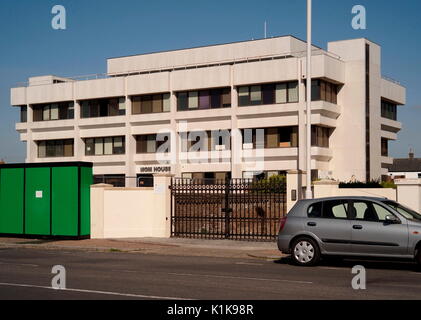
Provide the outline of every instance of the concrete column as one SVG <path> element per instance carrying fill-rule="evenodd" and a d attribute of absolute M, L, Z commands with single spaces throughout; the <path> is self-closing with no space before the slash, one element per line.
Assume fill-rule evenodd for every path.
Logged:
<path fill-rule="evenodd" d="M 176 92 L 173 91 L 173 85 L 172 76 L 173 72 L 170 72 L 168 77 L 170 92 L 170 104 L 171 122 L 170 126 L 171 138 L 171 146 L 172 164 L 171 162 L 172 174 L 178 177 L 181 177 L 181 170 L 180 157 L 181 147 L 180 138 L 178 130 L 178 124 L 176 119 L 177 109 L 177 101 Z"/>
<path fill-rule="evenodd" d="M 394 181 L 397 186 L 397 202 L 414 210 L 419 213 L 421 213 L 421 179 L 400 179 Z"/>
<path fill-rule="evenodd" d="M 81 138 L 80 135 L 80 130 L 79 126 L 81 117 L 81 106 L 80 101 L 74 100 L 74 155 L 75 159 L 79 161 L 83 158 L 85 154 L 84 147 L 84 143 Z"/>
<path fill-rule="evenodd" d="M 37 156 L 37 150 L 36 145 L 32 138 L 32 132 L 33 116 L 33 112 L 32 105 L 27 104 L 27 131 L 26 152 L 26 156 L 27 154 L 26 161 L 27 163 L 32 162 L 34 161 Z"/>
<path fill-rule="evenodd" d="M 154 216 L 154 225 L 158 226 L 162 226 L 165 220 L 165 237 L 171 237 L 171 191 L 170 189 L 172 177 L 175 175 L 171 174 L 154 174 L 154 190 L 155 194 L 160 194 L 164 205 L 164 209 L 160 212 L 156 212 Z"/>
<path fill-rule="evenodd" d="M 136 187 L 136 165 L 134 161 L 134 156 L 136 153 L 136 141 L 135 137 L 131 134 L 131 127 L 130 120 L 132 113 L 132 101 L 130 97 L 126 94 L 125 100 L 126 106 L 126 121 L 125 145 L 126 157 L 125 161 L 126 165 L 125 172 L 126 177 L 130 177 L 126 181 L 126 187 Z M 126 87 L 127 89 L 127 84 Z"/>
<path fill-rule="evenodd" d="M 238 106 L 238 97 L 237 88 L 234 84 L 234 65 L 231 65 L 231 118 L 231 172 L 232 178 L 242 178 L 241 161 L 242 145 L 242 141 L 241 137 L 238 133 L 238 118 L 237 116 L 239 107 Z"/>

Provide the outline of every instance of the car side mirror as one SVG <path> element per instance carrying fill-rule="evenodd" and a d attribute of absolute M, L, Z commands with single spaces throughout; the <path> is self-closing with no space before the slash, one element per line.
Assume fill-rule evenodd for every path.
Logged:
<path fill-rule="evenodd" d="M 401 223 L 399 219 L 396 216 L 392 215 L 387 215 L 385 218 L 385 222 L 388 224 L 399 224 Z"/>

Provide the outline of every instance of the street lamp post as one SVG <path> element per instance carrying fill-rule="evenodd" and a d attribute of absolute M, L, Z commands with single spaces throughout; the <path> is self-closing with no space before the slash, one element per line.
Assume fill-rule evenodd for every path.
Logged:
<path fill-rule="evenodd" d="M 307 70 L 306 72 L 307 76 L 306 82 L 307 84 L 306 91 L 307 89 L 306 102 L 306 134 L 307 136 L 306 151 L 306 199 L 312 199 L 313 197 L 311 185 L 311 103 L 312 99 L 311 94 L 312 82 L 311 77 L 312 43 L 312 0 L 307 0 L 307 62 L 306 66 Z"/>

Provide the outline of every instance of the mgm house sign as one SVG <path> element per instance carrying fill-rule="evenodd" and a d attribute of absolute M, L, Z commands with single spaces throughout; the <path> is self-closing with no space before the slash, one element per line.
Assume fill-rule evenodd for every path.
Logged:
<path fill-rule="evenodd" d="M 147 167 L 141 167 L 140 170 L 141 173 L 146 173 L 150 174 L 157 173 L 171 173 L 171 166 L 149 166 Z"/>

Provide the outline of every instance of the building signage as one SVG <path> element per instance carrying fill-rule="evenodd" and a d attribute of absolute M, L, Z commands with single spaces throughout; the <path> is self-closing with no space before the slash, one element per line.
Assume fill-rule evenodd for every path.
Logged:
<path fill-rule="evenodd" d="M 149 167 L 141 167 L 140 170 L 141 173 L 170 173 L 171 171 L 171 166 L 157 166 L 153 167 L 151 166 Z"/>

